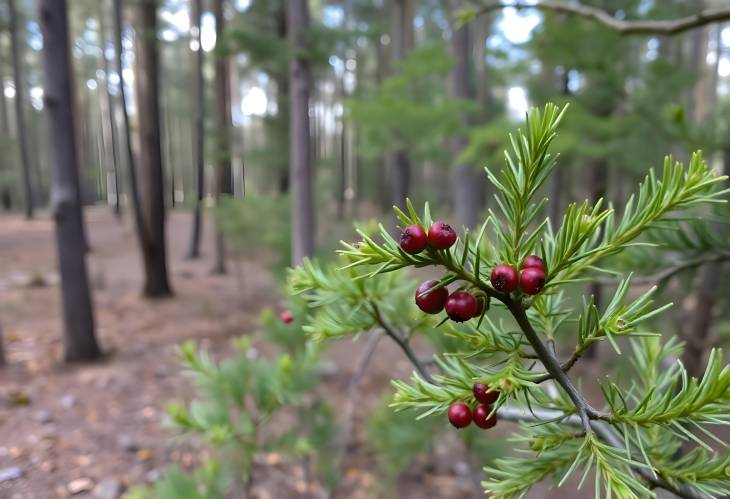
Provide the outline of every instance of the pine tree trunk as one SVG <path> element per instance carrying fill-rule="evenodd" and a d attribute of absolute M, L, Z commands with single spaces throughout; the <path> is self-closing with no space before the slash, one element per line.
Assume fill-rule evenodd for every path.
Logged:
<path fill-rule="evenodd" d="M 204 52 L 201 45 L 202 0 L 194 0 L 190 3 L 192 8 L 191 17 L 191 30 L 197 44 L 197 50 L 193 51 L 195 76 L 194 87 L 195 123 L 194 140 L 195 148 L 194 171 L 196 194 L 191 235 L 187 255 L 188 259 L 197 259 L 200 255 L 200 243 L 202 228 L 202 202 L 204 195 L 205 182 L 204 177 L 204 122 L 205 110 L 204 77 L 203 73 L 204 61 Z"/>
<path fill-rule="evenodd" d="M 99 3 L 99 18 L 100 26 L 99 30 L 101 51 L 101 58 L 103 63 L 104 77 L 104 93 L 106 97 L 106 106 L 101 106 L 103 114 L 107 115 L 105 120 L 108 124 L 109 139 L 112 156 L 112 170 L 115 198 L 113 208 L 115 216 L 121 217 L 120 184 L 120 177 L 119 173 L 120 167 L 117 132 L 115 106 L 114 98 L 111 90 L 109 78 L 110 72 L 110 65 L 106 54 L 107 32 L 104 12 L 103 8 L 104 4 L 101 0 Z"/>
<path fill-rule="evenodd" d="M 22 188 L 24 195 L 24 210 L 26 218 L 31 219 L 34 214 L 34 201 L 32 192 L 30 156 L 28 148 L 27 131 L 23 103 L 26 95 L 24 75 L 21 58 L 21 41 L 18 35 L 18 25 L 19 17 L 16 9 L 15 0 L 8 0 L 9 20 L 14 82 L 15 90 L 15 107 L 17 136 L 21 159 L 21 168 Z"/>
<path fill-rule="evenodd" d="M 231 122 L 229 60 L 226 49 L 221 46 L 224 39 L 225 22 L 224 9 L 224 0 L 214 0 L 214 13 L 216 21 L 216 38 L 217 42 L 215 60 L 215 74 L 217 134 L 218 145 L 216 153 L 217 158 L 216 165 L 216 187 L 217 201 L 229 197 L 233 194 L 231 163 Z M 221 228 L 216 226 L 215 251 L 215 256 L 213 268 L 213 273 L 222 274 L 226 272 L 226 255 L 224 237 Z"/>
<path fill-rule="evenodd" d="M 4 347 L 4 339 L 2 322 L 0 320 L 0 368 L 6 366 L 7 362 Z"/>
<path fill-rule="evenodd" d="M 406 57 L 408 49 L 412 46 L 413 26 L 413 18 L 408 14 L 412 14 L 412 0 L 393 0 L 394 13 L 393 17 L 394 23 L 392 41 L 392 57 L 394 61 L 402 61 Z M 411 181 L 411 160 L 406 150 L 401 147 L 391 152 L 389 160 L 391 177 L 392 203 L 405 209 L 405 201 L 409 194 Z"/>
<path fill-rule="evenodd" d="M 450 137 L 451 152 L 454 159 L 451 173 L 456 222 L 460 226 L 473 228 L 477 226 L 480 196 L 479 191 L 480 185 L 476 170 L 470 165 L 457 162 L 457 158 L 468 144 L 466 135 L 460 134 Z M 470 73 L 471 55 L 471 46 L 468 22 L 459 28 L 452 31 L 451 38 L 451 46 L 452 56 L 455 62 L 451 74 L 451 94 L 454 99 L 465 101 L 473 100 L 474 96 Z M 456 14 L 465 4 L 464 0 L 449 0 L 450 17 L 454 18 Z M 463 127 L 468 127 L 470 121 L 468 115 L 464 114 L 461 119 Z"/>
<path fill-rule="evenodd" d="M 40 22 L 44 40 L 43 61 L 45 76 L 45 105 L 49 120 L 49 128 L 53 152 L 52 177 L 52 208 L 55 222 L 56 242 L 60 272 L 64 322 L 64 357 L 67 362 L 91 360 L 100 357 L 101 353 L 94 336 L 94 320 L 85 257 L 85 245 L 81 207 L 79 201 L 79 182 L 77 156 L 75 145 L 70 82 L 70 71 L 68 25 L 65 0 L 42 0 L 40 7 Z"/>
<path fill-rule="evenodd" d="M 138 4 L 138 30 L 136 61 L 137 65 L 135 83 L 138 109 L 144 110 L 145 119 L 139 120 L 139 143 L 141 175 L 143 221 L 145 229 L 143 237 L 143 257 L 145 268 L 144 296 L 152 298 L 170 296 L 172 293 L 168 278 L 166 253 L 164 176 L 162 160 L 160 126 L 157 30 L 157 0 L 141 0 Z"/>
<path fill-rule="evenodd" d="M 309 63 L 305 58 L 307 29 L 309 25 L 309 13 L 308 0 L 290 0 L 288 4 L 287 19 L 291 52 L 289 63 L 290 85 L 290 171 L 292 198 L 292 265 L 299 265 L 304 258 L 312 255 L 314 251 L 314 217 L 313 204 L 312 169 L 310 147 L 309 103 L 310 85 L 310 76 Z"/>
<path fill-rule="evenodd" d="M 492 98 L 490 76 L 486 60 L 486 43 L 493 20 L 492 15 L 484 14 L 474 21 L 474 53 L 476 69 L 476 99 L 479 104 L 480 116 L 487 118 L 490 113 L 492 105 Z"/>
<path fill-rule="evenodd" d="M 131 129 L 127 109 L 126 92 L 123 72 L 122 55 L 123 48 L 122 41 L 123 14 L 122 7 L 122 0 L 113 0 L 114 14 L 114 29 L 115 63 L 116 69 L 119 79 L 120 107 L 123 120 L 124 138 L 124 147 L 127 159 L 130 195 L 138 242 L 144 256 L 148 237 L 142 212 L 138 181 L 136 160 L 132 148 Z"/>
<path fill-rule="evenodd" d="M 337 191 L 336 195 L 337 203 L 337 210 L 336 214 L 337 220 L 341 221 L 344 220 L 346 199 L 347 177 L 347 146 L 346 142 L 347 138 L 347 132 L 344 115 L 341 120 L 341 130 L 339 138 L 338 170 L 337 179 Z"/>

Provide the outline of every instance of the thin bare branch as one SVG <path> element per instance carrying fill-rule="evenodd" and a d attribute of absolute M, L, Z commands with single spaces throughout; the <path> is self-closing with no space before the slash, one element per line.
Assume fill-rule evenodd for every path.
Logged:
<path fill-rule="evenodd" d="M 710 24 L 730 20 L 730 7 L 726 6 L 704 9 L 694 14 L 675 19 L 661 20 L 630 20 L 618 19 L 607 12 L 598 8 L 564 1 L 542 0 L 538 2 L 517 1 L 513 2 L 502 1 L 483 3 L 473 5 L 475 15 L 477 16 L 505 8 L 514 8 L 518 10 L 533 9 L 563 13 L 573 15 L 592 20 L 610 29 L 623 34 L 664 35 L 675 35 L 696 28 Z"/>

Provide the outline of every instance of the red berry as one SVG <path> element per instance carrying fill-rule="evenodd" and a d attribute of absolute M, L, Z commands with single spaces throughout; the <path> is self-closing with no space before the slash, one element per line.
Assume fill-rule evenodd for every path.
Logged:
<path fill-rule="evenodd" d="M 453 245 L 457 238 L 456 232 L 454 230 L 450 225 L 442 221 L 436 221 L 431 226 L 428 233 L 428 240 L 432 247 L 436 249 L 447 249 Z"/>
<path fill-rule="evenodd" d="M 451 405 L 448 410 L 448 418 L 450 423 L 457 428 L 463 428 L 469 425 L 472 419 L 472 414 L 468 405 L 463 402 L 456 402 Z"/>
<path fill-rule="evenodd" d="M 493 269 L 490 277 L 491 283 L 496 290 L 507 293 L 511 292 L 517 288 L 518 282 L 518 274 L 514 267 L 508 264 L 500 264 Z"/>
<path fill-rule="evenodd" d="M 530 255 L 526 257 L 521 266 L 521 269 L 532 268 L 536 268 L 542 270 L 544 273 L 546 268 L 544 262 L 539 256 L 535 255 Z"/>
<path fill-rule="evenodd" d="M 481 316 L 486 306 L 486 298 L 483 296 L 478 296 L 477 299 L 477 309 L 475 315 L 474 313 L 474 317 Z"/>
<path fill-rule="evenodd" d="M 470 293 L 463 291 L 456 291 L 448 297 L 445 306 L 446 312 L 450 319 L 456 322 L 464 322 L 474 317 L 479 312 L 479 304 L 477 299 Z"/>
<path fill-rule="evenodd" d="M 481 428 L 486 429 L 492 428 L 496 425 L 497 421 L 496 413 L 489 417 L 492 410 L 492 406 L 485 404 L 478 404 L 475 408 L 473 412 L 473 420 L 476 425 Z"/>
<path fill-rule="evenodd" d="M 545 283 L 545 272 L 539 269 L 530 267 L 523 269 L 520 273 L 520 286 L 523 292 L 529 295 L 536 295 L 541 291 Z"/>
<path fill-rule="evenodd" d="M 473 393 L 476 400 L 481 403 L 489 405 L 495 403 L 499 397 L 499 392 L 495 390 L 489 391 L 490 387 L 486 384 L 476 383 L 473 386 Z"/>
<path fill-rule="evenodd" d="M 414 224 L 405 228 L 402 233 L 400 240 L 400 246 L 406 253 L 413 254 L 419 253 L 425 249 L 428 243 L 428 238 L 426 233 L 420 225 Z"/>
<path fill-rule="evenodd" d="M 280 313 L 280 319 L 283 323 L 287 324 L 291 323 L 294 319 L 292 312 L 289 310 L 285 310 Z"/>
<path fill-rule="evenodd" d="M 435 290 L 429 291 L 432 288 L 438 285 L 438 281 L 434 280 L 427 280 L 418 287 L 415 294 L 415 304 L 424 312 L 430 314 L 437 314 L 443 309 L 449 295 L 446 287 L 441 287 Z"/>

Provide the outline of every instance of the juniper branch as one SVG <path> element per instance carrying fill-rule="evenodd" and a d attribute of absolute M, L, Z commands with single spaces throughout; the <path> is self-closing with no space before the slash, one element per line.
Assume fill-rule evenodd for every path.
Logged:
<path fill-rule="evenodd" d="M 397 344 L 421 376 L 427 381 L 432 384 L 436 384 L 434 380 L 428 371 L 421 363 L 417 356 L 411 348 L 409 342 L 403 337 L 402 333 L 391 326 L 384 318 L 378 306 L 373 300 L 369 302 L 375 320 L 385 333 L 389 337 Z"/>

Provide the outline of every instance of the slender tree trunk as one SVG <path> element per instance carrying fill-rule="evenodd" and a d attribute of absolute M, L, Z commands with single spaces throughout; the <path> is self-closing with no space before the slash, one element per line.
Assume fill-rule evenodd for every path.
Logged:
<path fill-rule="evenodd" d="M 477 172 L 471 165 L 460 163 L 455 161 L 452 167 L 452 184 L 456 221 L 459 226 L 473 228 L 477 226 L 480 196 L 479 191 L 480 182 L 477 176 Z M 474 99 L 474 94 L 470 76 L 471 49 L 469 25 L 468 23 L 452 31 L 451 38 L 451 44 L 452 56 L 455 62 L 451 75 L 451 94 L 454 99 L 467 101 Z M 450 141 L 453 157 L 457 158 L 468 144 L 468 140 L 463 131 L 451 137 Z M 449 8 L 452 19 L 466 3 L 462 0 L 449 0 Z M 464 114 L 461 119 L 464 128 L 468 127 L 470 120 L 468 115 Z"/>
<path fill-rule="evenodd" d="M 279 72 L 274 76 L 276 83 L 276 100 L 278 109 L 276 118 L 282 127 L 282 136 L 287 135 L 287 128 L 290 123 L 290 112 L 289 108 L 290 92 L 290 86 L 288 68 L 287 71 Z M 279 7 L 275 13 L 276 21 L 276 32 L 279 39 L 283 41 L 287 40 L 289 31 L 287 15 L 287 9 L 286 2 L 279 2 Z M 290 167 L 284 167 L 278 173 L 277 185 L 279 194 L 285 194 L 289 192 L 291 180 L 290 179 Z"/>
<path fill-rule="evenodd" d="M 4 347 L 4 339 L 2 323 L 0 320 L 0 368 L 5 367 L 7 362 Z"/>
<path fill-rule="evenodd" d="M 483 15 L 474 21 L 474 52 L 476 68 L 476 99 L 479 104 L 480 114 L 483 118 L 488 117 L 491 110 L 492 97 L 490 77 L 486 59 L 486 43 L 493 21 L 492 15 Z"/>
<path fill-rule="evenodd" d="M 26 96 L 24 76 L 21 58 L 21 42 L 18 35 L 18 27 L 19 17 L 16 9 L 15 0 L 8 0 L 11 47 L 13 64 L 13 74 L 15 89 L 15 104 L 18 145 L 20 150 L 22 187 L 24 195 L 24 210 L 26 218 L 31 219 L 34 214 L 34 201 L 32 191 L 30 158 L 27 139 L 27 131 L 23 103 Z"/>
<path fill-rule="evenodd" d="M 411 16 L 412 10 L 412 0 L 393 0 L 394 14 L 393 18 L 394 22 L 392 41 L 392 56 L 394 61 L 400 61 L 406 58 L 408 49 L 412 46 L 413 20 Z M 401 208 L 405 208 L 405 199 L 409 196 L 411 180 L 411 161 L 407 152 L 402 146 L 391 152 L 390 159 L 390 165 L 392 196 L 392 202 Z"/>
<path fill-rule="evenodd" d="M 4 75 L 0 73 L 0 134 L 5 137 L 10 137 L 10 132 L 7 100 L 4 93 Z M 0 39 L 0 49 L 3 53 L 0 54 L 0 61 L 5 61 L 4 47 Z"/>
<path fill-rule="evenodd" d="M 341 121 L 340 145 L 338 159 L 337 192 L 337 211 L 336 216 L 339 221 L 344 220 L 346 197 L 345 193 L 347 186 L 347 146 L 346 142 L 347 138 L 347 133 L 344 115 Z"/>
<path fill-rule="evenodd" d="M 121 215 L 120 193 L 121 195 L 119 169 L 120 171 L 117 132 L 116 122 L 115 103 L 111 90 L 109 77 L 110 71 L 110 65 L 106 53 L 107 35 L 104 8 L 104 2 L 99 0 L 99 10 L 101 58 L 103 64 L 104 76 L 104 92 L 106 99 L 106 105 L 101 105 L 102 113 L 107 115 L 104 121 L 108 122 L 109 144 L 112 155 L 112 172 L 115 197 L 113 207 L 114 213 L 118 219 Z"/>
<path fill-rule="evenodd" d="M 45 104 L 49 119 L 49 126 L 53 155 L 52 178 L 52 208 L 55 221 L 58 258 L 60 270 L 64 321 L 64 357 L 67 362 L 91 360 L 100 357 L 101 353 L 94 336 L 94 321 L 85 258 L 85 245 L 81 207 L 79 203 L 79 176 L 73 124 L 69 51 L 68 24 L 65 0 L 42 0 L 39 17 L 44 40 L 43 61 L 45 76 Z"/>
<path fill-rule="evenodd" d="M 147 238 L 145 225 L 142 213 L 141 202 L 137 177 L 137 172 L 136 163 L 132 148 L 131 135 L 131 130 L 127 108 L 125 83 L 123 74 L 122 53 L 123 49 L 122 40 L 123 15 L 122 8 L 122 0 L 113 0 L 114 12 L 114 21 L 115 35 L 114 39 L 115 49 L 115 61 L 116 69 L 119 79 L 120 106 L 123 120 L 124 136 L 124 146 L 127 159 L 130 193 L 137 235 L 139 243 L 144 255 Z"/>
<path fill-rule="evenodd" d="M 143 119 L 139 119 L 139 144 L 142 187 L 142 211 L 145 229 L 144 233 L 143 256 L 145 268 L 144 296 L 152 298 L 170 296 L 172 293 L 168 278 L 165 229 L 165 203 L 164 178 L 161 145 L 159 95 L 159 58 L 157 42 L 157 0 L 140 0 L 137 7 L 139 33 L 137 40 L 135 89 L 136 90 L 138 109 L 145 110 Z"/>
<path fill-rule="evenodd" d="M 382 210 L 387 212 L 392 206 L 388 183 L 388 155 L 386 154 L 376 159 L 377 177 L 376 181 L 377 197 L 378 204 Z M 380 88 L 388 70 L 388 53 L 380 39 L 376 43 L 376 71 L 375 75 L 377 87 Z"/>
<path fill-rule="evenodd" d="M 188 247 L 187 258 L 192 259 L 198 258 L 200 254 L 200 243 L 202 227 L 202 202 L 204 195 L 204 123 L 205 105 L 203 68 L 204 64 L 204 52 L 201 45 L 202 4 L 201 0 L 193 0 L 191 4 L 192 8 L 191 17 L 191 35 L 195 37 L 197 49 L 193 51 L 194 57 L 195 79 L 194 85 L 195 123 L 194 143 L 195 147 L 194 173 L 196 194 L 190 242 Z"/>
<path fill-rule="evenodd" d="M 292 264 L 299 265 L 304 258 L 314 254 L 315 238 L 311 155 L 310 150 L 309 100 L 310 88 L 310 76 L 309 63 L 305 58 L 307 29 L 309 25 L 309 11 L 308 0 L 289 0 L 287 20 L 291 52 L 289 68 L 291 90 L 290 101 L 290 171 L 292 198 Z"/>
<path fill-rule="evenodd" d="M 222 46 L 225 27 L 224 0 L 214 0 L 214 13 L 216 21 L 216 36 L 217 44 L 216 48 L 215 71 L 217 134 L 218 142 L 216 168 L 216 196 L 218 201 L 230 197 L 233 193 L 231 161 L 231 122 L 229 60 L 226 48 Z M 213 269 L 214 273 L 222 274 L 226 272 L 226 253 L 223 233 L 220 227 L 216 227 L 215 254 Z"/>

